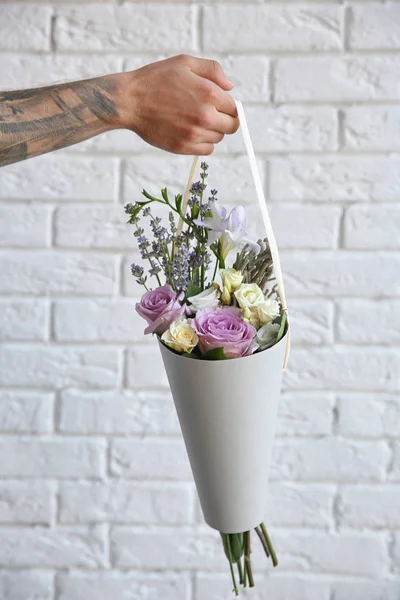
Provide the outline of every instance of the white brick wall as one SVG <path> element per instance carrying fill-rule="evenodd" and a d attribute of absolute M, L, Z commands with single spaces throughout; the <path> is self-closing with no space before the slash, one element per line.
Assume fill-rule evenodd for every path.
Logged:
<path fill-rule="evenodd" d="M 120 2 L 116 0 L 11 0 L 0 2 L 0 88 L 16 89 L 130 69 L 181 51 L 218 58 L 236 85 L 235 95 L 244 100 L 282 256 L 293 323 L 293 351 L 285 381 L 266 512 L 280 558 L 279 569 L 267 574 L 261 552 L 255 550 L 257 588 L 251 597 L 257 600 L 399 600 L 400 596 L 400 40 L 400 2 L 393 0 L 162 0 Z M 142 336 L 143 324 L 133 310 L 140 292 L 128 270 L 134 256 L 132 234 L 126 226 L 122 203 L 134 200 L 143 186 L 156 191 L 162 185 L 181 192 L 191 158 L 164 155 L 127 131 L 116 131 L 62 151 L 0 170 L 0 558 L 0 600 L 226 600 L 231 597 L 229 578 L 218 535 L 204 526 L 157 345 Z M 248 206 L 251 232 L 260 233 L 259 218 L 240 134 L 223 141 L 210 161 L 210 183 L 230 205 L 241 201 Z"/>

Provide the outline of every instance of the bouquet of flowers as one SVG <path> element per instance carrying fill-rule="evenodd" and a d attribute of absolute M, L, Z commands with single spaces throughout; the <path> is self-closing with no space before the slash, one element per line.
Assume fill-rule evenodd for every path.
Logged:
<path fill-rule="evenodd" d="M 219 204 L 217 190 L 207 191 L 208 165 L 202 162 L 199 181 L 188 186 L 185 197 L 178 193 L 172 200 L 165 187 L 158 198 L 143 190 L 144 199 L 125 207 L 142 259 L 147 266 L 132 264 L 132 274 L 145 291 L 135 310 L 148 323 L 144 333 L 157 335 L 173 394 L 206 521 L 220 531 L 236 594 L 238 590 L 234 567 L 236 566 L 240 584 L 254 586 L 251 562 L 251 528 L 255 531 L 267 555 L 276 567 L 278 560 L 262 518 L 283 361 L 284 346 L 280 343 L 288 330 L 287 315 L 278 293 L 270 247 L 267 238 L 253 241 L 247 237 L 245 207 L 237 206 L 229 211 Z M 153 213 L 155 205 L 163 205 L 168 212 L 167 223 Z M 244 475 L 239 477 L 236 470 L 244 463 Z M 272 355 L 265 351 L 275 348 L 279 350 Z M 146 229 L 151 232 L 150 240 L 145 233 Z M 268 404 L 268 385 L 271 399 Z M 221 380 L 225 382 L 221 393 Z"/>

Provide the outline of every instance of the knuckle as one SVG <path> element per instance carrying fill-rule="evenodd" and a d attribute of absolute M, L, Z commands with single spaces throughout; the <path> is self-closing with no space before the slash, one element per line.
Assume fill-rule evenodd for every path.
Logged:
<path fill-rule="evenodd" d="M 200 127 L 205 129 L 209 128 L 212 124 L 212 118 L 211 114 L 207 111 L 204 110 L 199 112 L 196 118 L 196 124 Z"/>

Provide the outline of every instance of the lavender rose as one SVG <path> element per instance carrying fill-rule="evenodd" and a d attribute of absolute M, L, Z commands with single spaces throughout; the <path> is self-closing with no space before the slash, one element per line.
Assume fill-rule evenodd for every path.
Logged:
<path fill-rule="evenodd" d="M 182 298 L 178 297 L 170 285 L 168 284 L 147 292 L 142 296 L 140 303 L 136 303 L 136 310 L 140 316 L 146 320 L 148 325 L 144 332 L 146 334 L 154 333 L 159 334 L 163 334 L 169 327 L 172 322 L 182 317 L 185 313 L 185 307 L 181 305 L 180 301 Z"/>
<path fill-rule="evenodd" d="M 256 350 L 258 346 L 254 339 L 256 333 L 256 329 L 242 318 L 242 313 L 240 309 L 232 306 L 225 307 L 207 308 L 199 310 L 191 323 L 199 338 L 199 346 L 202 353 L 204 353 L 215 348 L 223 347 L 226 358 L 236 358 L 251 354 Z"/>

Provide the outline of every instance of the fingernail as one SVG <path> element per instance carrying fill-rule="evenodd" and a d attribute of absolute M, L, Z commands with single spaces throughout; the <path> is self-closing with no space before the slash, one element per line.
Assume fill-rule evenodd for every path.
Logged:
<path fill-rule="evenodd" d="M 231 80 L 233 79 L 229 78 L 226 76 L 227 81 L 230 85 L 235 86 L 235 82 Z"/>

